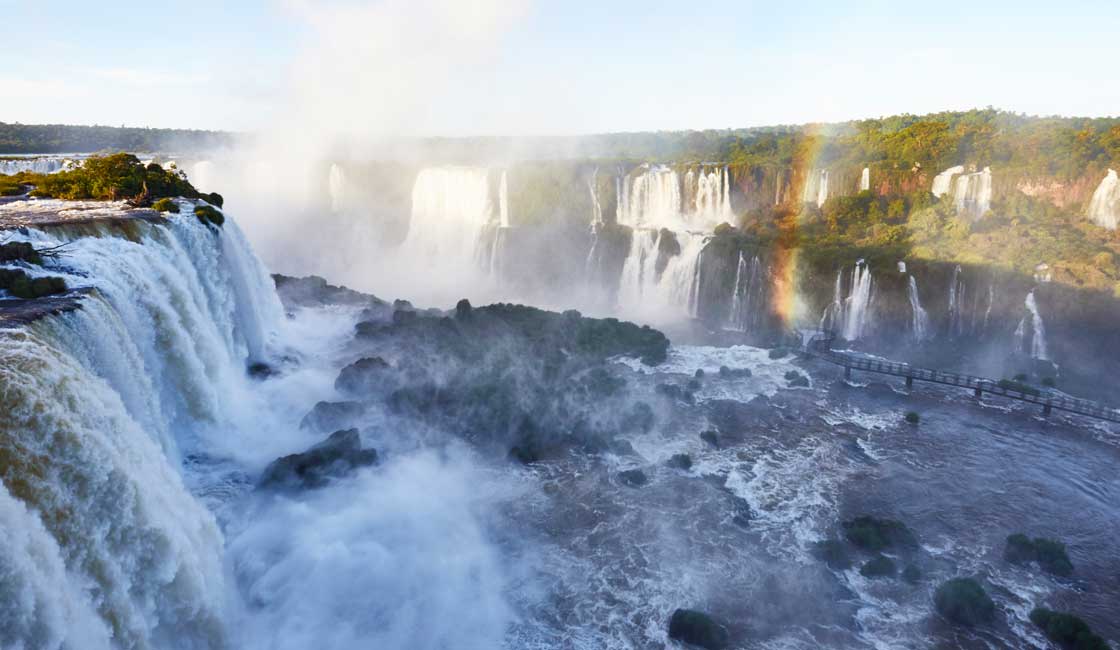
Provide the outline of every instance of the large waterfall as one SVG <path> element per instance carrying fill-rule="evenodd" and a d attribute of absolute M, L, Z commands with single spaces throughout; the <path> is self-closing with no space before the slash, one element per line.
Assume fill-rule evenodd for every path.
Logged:
<path fill-rule="evenodd" d="M 964 166 L 958 165 L 945 170 L 934 177 L 931 190 L 932 194 L 939 198 L 950 192 L 953 186 L 952 182 L 954 177 L 964 173 Z"/>
<path fill-rule="evenodd" d="M 37 157 L 16 157 L 4 159 L 0 159 L 0 175 L 13 175 L 24 171 L 40 174 L 52 174 L 66 169 L 76 163 L 69 158 L 60 156 L 39 156 Z"/>
<path fill-rule="evenodd" d="M 870 170 L 868 167 L 864 167 L 861 173 L 861 176 L 859 190 L 862 191 L 870 191 Z"/>
<path fill-rule="evenodd" d="M 656 319 L 696 316 L 699 297 L 700 267 L 703 250 L 709 239 L 708 235 L 649 230 L 634 230 L 630 249 L 623 266 L 620 282 L 618 303 L 625 314 Z M 664 237 L 675 237 L 680 246 L 680 252 L 665 259 L 662 252 Z"/>
<path fill-rule="evenodd" d="M 1107 229 L 1114 230 L 1120 225 L 1120 181 L 1115 170 L 1110 169 L 1095 191 L 1089 204 L 1088 216 L 1093 222 Z"/>
<path fill-rule="evenodd" d="M 912 313 L 912 335 L 915 341 L 923 341 L 929 338 L 930 327 L 929 326 L 929 318 L 926 310 L 922 307 L 918 290 L 917 281 L 913 275 L 909 275 L 908 284 L 908 297 Z"/>
<path fill-rule="evenodd" d="M 0 596 L 9 608 L 0 622 L 0 646 L 7 648 L 223 647 L 227 593 L 222 562 L 222 539 L 213 516 L 190 496 L 176 468 L 183 453 L 195 454 L 204 439 L 212 451 L 228 447 L 230 430 L 242 428 L 247 361 L 267 353 L 283 315 L 270 281 L 232 220 L 216 230 L 191 217 L 178 217 L 165 222 L 131 221 L 29 229 L 10 235 L 40 247 L 61 246 L 56 272 L 87 293 L 75 310 L 0 331 L 0 397 L 5 415 L 0 422 L 0 518 L 9 534 L 0 536 Z"/>
<path fill-rule="evenodd" d="M 655 228 L 664 227 L 676 230 L 707 230 L 724 221 L 734 221 L 730 200 L 730 178 L 725 166 L 702 166 L 688 169 L 683 178 L 674 168 L 666 165 L 646 164 L 619 179 L 616 223 L 634 228 Z"/>
<path fill-rule="evenodd" d="M 764 274 L 761 261 L 757 255 L 753 256 L 749 262 L 740 250 L 727 321 L 729 328 L 739 331 L 750 332 L 757 328 L 764 311 L 764 304 L 768 280 Z"/>
<path fill-rule="evenodd" d="M 488 226 L 500 224 L 502 220 L 508 221 L 508 209 L 504 204 L 504 192 L 497 207 L 491 197 L 488 169 L 483 168 L 463 167 L 434 167 L 421 170 L 413 186 L 411 216 L 406 237 L 401 247 L 402 254 L 410 258 L 411 262 L 423 266 L 463 271 L 481 266 L 488 267 L 490 248 L 483 239 Z"/>
<path fill-rule="evenodd" d="M 826 308 L 820 322 L 820 329 L 836 331 L 843 338 L 850 341 L 859 340 L 865 335 L 872 321 L 873 283 L 870 268 L 864 260 L 860 258 L 854 266 L 850 275 L 849 292 L 844 296 L 844 269 L 838 271 L 834 286 L 833 304 Z"/>
<path fill-rule="evenodd" d="M 818 170 L 814 168 L 807 176 L 802 195 L 802 202 L 815 204 L 817 207 L 821 207 L 825 203 L 829 196 L 829 174 L 828 170 L 822 169 Z"/>

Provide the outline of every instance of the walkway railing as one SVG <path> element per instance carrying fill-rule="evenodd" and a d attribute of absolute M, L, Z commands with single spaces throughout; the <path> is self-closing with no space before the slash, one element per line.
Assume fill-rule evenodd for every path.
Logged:
<path fill-rule="evenodd" d="M 981 377 L 916 367 L 903 363 L 862 357 L 830 349 L 835 338 L 831 333 L 823 332 L 812 337 L 805 348 L 807 353 L 845 368 L 845 376 L 850 379 L 852 370 L 872 372 L 905 378 L 908 389 L 917 380 L 970 389 L 978 399 L 984 392 L 1042 406 L 1044 414 L 1049 414 L 1056 409 L 1103 420 L 1120 423 L 1120 412 L 1095 402 L 1041 391 L 1015 382 L 997 381 Z"/>

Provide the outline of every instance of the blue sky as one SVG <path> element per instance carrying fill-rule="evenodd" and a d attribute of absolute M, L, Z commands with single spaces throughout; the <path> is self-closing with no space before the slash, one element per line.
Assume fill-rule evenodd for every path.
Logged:
<path fill-rule="evenodd" d="M 1116 84 L 1120 7 L 1114 3 L 945 2 L 722 2 L 468 0 L 288 0 L 109 3 L 0 0 L 5 62 L 0 71 L 0 121 L 123 124 L 145 126 L 251 129 L 308 123 L 338 131 L 420 134 L 559 134 L 627 130 L 714 128 L 836 120 L 898 113 L 994 106 L 1032 114 L 1109 115 L 1120 114 L 1120 84 Z"/>

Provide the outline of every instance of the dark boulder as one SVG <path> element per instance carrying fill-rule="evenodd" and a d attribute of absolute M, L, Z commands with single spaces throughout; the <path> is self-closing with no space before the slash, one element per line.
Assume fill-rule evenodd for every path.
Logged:
<path fill-rule="evenodd" d="M 341 476 L 354 469 L 375 464 L 379 458 L 375 449 L 362 449 L 358 429 L 338 430 L 330 435 L 327 439 L 304 452 L 283 457 L 270 464 L 263 473 L 259 485 L 265 487 L 317 488 L 326 484 L 330 478 Z"/>
<path fill-rule="evenodd" d="M 1029 617 L 1032 623 L 1039 627 L 1050 640 L 1065 650 L 1109 650 L 1110 646 L 1103 638 L 1093 633 L 1087 623 L 1078 617 L 1070 614 L 1058 612 L 1044 608 L 1038 607 L 1031 611 Z"/>
<path fill-rule="evenodd" d="M 912 585 L 917 584 L 922 580 L 922 572 L 916 565 L 910 564 L 904 569 L 901 576 L 903 580 Z"/>
<path fill-rule="evenodd" d="M 470 319 L 472 312 L 472 304 L 465 298 L 458 301 L 455 307 L 455 315 L 456 319 L 463 320 Z"/>
<path fill-rule="evenodd" d="M 889 558 L 882 555 L 878 555 L 865 563 L 860 570 L 861 575 L 868 578 L 893 577 L 896 572 L 896 567 L 894 562 Z"/>
<path fill-rule="evenodd" d="M 691 469 L 693 463 L 689 454 L 675 454 L 666 463 L 669 467 L 686 471 Z"/>
<path fill-rule="evenodd" d="M 725 379 L 748 378 L 752 376 L 752 371 L 748 368 L 739 368 L 733 369 L 727 366 L 721 366 L 719 370 L 719 374 L 721 378 Z"/>
<path fill-rule="evenodd" d="M 844 543 L 838 540 L 823 540 L 815 543 L 813 550 L 813 554 L 815 558 L 826 563 L 831 568 L 835 570 L 845 570 L 851 567 L 851 559 L 849 555 L 848 550 Z"/>
<path fill-rule="evenodd" d="M 0 263 L 8 263 L 20 261 L 30 264 L 41 265 L 43 261 L 40 254 L 30 242 L 10 242 L 8 243 L 0 244 Z"/>
<path fill-rule="evenodd" d="M 695 610 L 683 609 L 678 609 L 672 614 L 669 624 L 668 634 L 669 638 L 709 650 L 720 650 L 727 647 L 729 640 L 728 630 L 706 614 Z"/>
<path fill-rule="evenodd" d="M 918 544 L 916 537 L 903 523 L 894 520 L 880 519 L 869 516 L 862 516 L 842 523 L 842 528 L 848 541 L 859 548 L 873 552 L 877 552 L 890 548 L 898 548 L 910 550 L 917 548 Z"/>
<path fill-rule="evenodd" d="M 55 277 L 31 277 L 24 271 L 20 269 L 8 269 L 0 268 L 0 290 L 5 290 L 14 297 L 29 300 L 66 292 L 67 286 L 63 278 Z"/>
<path fill-rule="evenodd" d="M 773 360 L 785 358 L 790 354 L 788 349 L 781 347 L 771 349 L 768 353 L 768 357 Z"/>
<path fill-rule="evenodd" d="M 936 610 L 949 621 L 966 626 L 970 626 L 990 622 L 995 617 L 995 604 L 977 581 L 971 578 L 955 578 L 944 583 L 935 591 L 934 600 Z"/>
<path fill-rule="evenodd" d="M 247 368 L 247 372 L 249 376 L 255 379 L 265 379 L 278 373 L 273 367 L 266 363 L 257 361 L 249 364 Z"/>
<path fill-rule="evenodd" d="M 348 427 L 365 412 L 365 405 L 359 402 L 350 401 L 338 402 L 330 402 L 322 401 L 317 403 L 301 422 L 300 428 L 322 431 L 330 431 Z"/>
<path fill-rule="evenodd" d="M 787 380 L 789 387 L 809 387 L 810 383 L 808 377 L 802 373 L 795 370 L 791 370 L 785 373 L 785 379 Z"/>
<path fill-rule="evenodd" d="M 1004 559 L 1008 562 L 1014 564 L 1025 564 L 1036 561 L 1043 570 L 1061 576 L 1070 576 L 1073 571 L 1073 566 L 1066 551 L 1064 544 L 1058 541 L 1044 538 L 1034 538 L 1033 540 L 1022 534 L 1014 534 L 1007 537 L 1004 553 Z"/>
<path fill-rule="evenodd" d="M 742 528 L 748 528 L 753 517 L 753 512 L 748 502 L 742 497 L 736 496 L 732 498 L 734 513 L 731 521 L 736 525 Z"/>
<path fill-rule="evenodd" d="M 714 448 L 719 449 L 720 447 L 720 441 L 718 432 L 714 430 L 706 430 L 699 434 L 700 439 Z"/>
<path fill-rule="evenodd" d="M 646 485 L 648 482 L 648 478 L 642 470 L 638 469 L 632 469 L 619 472 L 618 476 L 620 481 L 624 484 L 631 487 L 640 487 Z"/>
<path fill-rule="evenodd" d="M 398 387 L 394 368 L 381 357 L 365 357 L 348 365 L 341 370 L 335 382 L 335 389 L 355 395 L 366 395 L 370 393 L 376 393 L 387 394 Z"/>

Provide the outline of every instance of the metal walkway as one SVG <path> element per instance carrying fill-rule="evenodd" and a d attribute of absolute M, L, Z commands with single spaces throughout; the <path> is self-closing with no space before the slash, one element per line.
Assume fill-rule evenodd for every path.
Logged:
<path fill-rule="evenodd" d="M 907 388 L 911 388 L 915 380 L 971 389 L 977 398 L 987 393 L 1042 406 L 1044 414 L 1049 414 L 1055 409 L 1120 424 L 1120 412 L 1091 401 L 1053 394 L 1014 382 L 992 380 L 987 378 L 914 367 L 904 363 L 865 358 L 832 350 L 834 335 L 822 333 L 811 337 L 804 350 L 810 355 L 841 366 L 845 368 L 845 377 L 850 379 L 852 370 L 858 370 L 900 377 L 905 379 Z"/>

